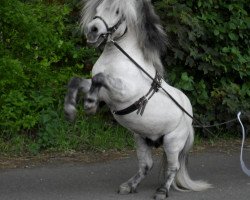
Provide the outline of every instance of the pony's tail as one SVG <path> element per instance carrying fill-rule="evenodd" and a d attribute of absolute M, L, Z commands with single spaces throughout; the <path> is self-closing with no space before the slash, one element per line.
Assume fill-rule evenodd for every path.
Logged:
<path fill-rule="evenodd" d="M 184 147 L 179 156 L 180 169 L 179 169 L 177 173 L 174 181 L 173 184 L 174 189 L 181 191 L 202 191 L 211 188 L 212 186 L 206 182 L 202 181 L 195 181 L 191 179 L 189 175 L 186 167 L 188 155 L 188 153 L 191 148 L 193 144 L 194 138 L 194 131 L 192 127 L 190 127 L 190 132 L 188 138 Z"/>

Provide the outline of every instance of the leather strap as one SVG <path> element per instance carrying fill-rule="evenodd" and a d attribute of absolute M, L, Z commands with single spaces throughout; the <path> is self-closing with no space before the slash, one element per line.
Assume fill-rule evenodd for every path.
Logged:
<path fill-rule="evenodd" d="M 137 114 L 143 115 L 145 108 L 148 102 L 157 91 L 158 93 L 158 91 L 161 86 L 161 82 L 162 78 L 161 77 L 156 70 L 156 74 L 155 77 L 147 94 L 142 97 L 137 101 L 131 105 L 124 109 L 117 111 L 113 111 L 113 114 L 120 115 L 126 115 L 131 113 L 137 110 Z"/>

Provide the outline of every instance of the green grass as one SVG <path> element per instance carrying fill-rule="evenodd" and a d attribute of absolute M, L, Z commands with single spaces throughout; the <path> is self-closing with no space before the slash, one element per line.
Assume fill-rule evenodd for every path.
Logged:
<path fill-rule="evenodd" d="M 195 129 L 195 135 L 194 142 L 194 146 L 201 146 L 205 143 L 210 145 L 212 146 L 222 142 L 233 141 L 240 139 L 242 138 L 241 133 L 236 131 L 235 129 L 235 127 L 230 131 L 223 129 L 223 127 L 218 128 L 218 127 L 216 128 L 211 128 L 209 129 L 211 133 L 204 132 L 203 133 L 201 129 Z M 235 131 L 233 131 L 234 129 Z"/>
<path fill-rule="evenodd" d="M 107 112 L 103 111 L 96 115 L 92 116 L 86 116 L 83 111 L 79 110 L 77 119 L 73 124 L 65 120 L 63 112 L 61 109 L 52 109 L 47 111 L 43 111 L 41 114 L 40 125 L 32 134 L 23 132 L 23 133 L 10 134 L 12 137 L 7 137 L 8 134 L 0 133 L 0 152 L 3 154 L 16 154 L 20 155 L 27 154 L 37 154 L 44 151 L 48 151 L 65 152 L 73 150 L 76 151 L 101 151 L 110 149 L 115 150 L 119 150 L 133 148 L 134 144 L 132 134 L 124 128 L 117 124 Z"/>
<path fill-rule="evenodd" d="M 35 155 L 44 152 L 60 152 L 81 151 L 92 151 L 115 150 L 131 149 L 135 147 L 132 135 L 129 131 L 122 127 L 114 121 L 112 117 L 105 108 L 100 112 L 93 116 L 86 116 L 81 108 L 79 108 L 77 119 L 73 124 L 65 120 L 61 104 L 59 103 L 57 108 L 52 108 L 49 110 L 40 113 L 40 125 L 35 130 L 23 131 L 20 133 L 11 134 L 5 133 L 0 133 L 0 154 L 15 155 L 21 155 L 28 154 Z M 195 142 L 195 146 L 201 146 L 204 142 L 212 145 L 222 140 L 224 141 L 239 138 L 239 133 L 227 133 L 219 129 L 210 129 L 215 135 L 207 135 L 205 139 L 203 133 L 196 129 Z"/>

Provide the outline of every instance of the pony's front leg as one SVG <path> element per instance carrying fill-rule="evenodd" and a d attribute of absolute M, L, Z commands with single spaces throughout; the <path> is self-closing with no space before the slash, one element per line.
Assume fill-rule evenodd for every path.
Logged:
<path fill-rule="evenodd" d="M 137 147 L 137 155 L 139 163 L 139 171 L 131 178 L 126 182 L 120 185 L 118 193 L 121 194 L 127 194 L 136 192 L 136 189 L 139 184 L 145 177 L 152 168 L 153 164 L 153 162 L 151 152 L 151 147 L 149 147 L 146 143 L 145 139 L 144 139 L 140 136 L 137 134 L 134 135 Z"/>
<path fill-rule="evenodd" d="M 64 109 L 66 117 L 71 121 L 72 121 L 75 119 L 76 111 L 76 107 L 75 109 L 77 95 L 79 91 L 83 92 L 85 95 L 90 89 L 91 83 L 91 79 L 85 79 L 76 77 L 71 79 L 68 84 L 68 89 L 67 93 L 65 97 L 64 105 Z"/>
<path fill-rule="evenodd" d="M 95 114 L 97 110 L 100 100 L 99 96 L 99 92 L 102 87 L 105 87 L 107 90 L 109 87 L 107 83 L 106 76 L 102 73 L 98 73 L 100 74 L 96 74 L 92 79 L 91 86 L 88 92 L 85 97 L 84 102 L 84 108 L 87 114 Z"/>
<path fill-rule="evenodd" d="M 118 77 L 113 77 L 109 75 L 102 73 L 98 73 L 92 78 L 92 82 L 91 87 L 89 91 L 86 96 L 85 100 L 84 107 L 87 112 L 91 114 L 96 112 L 96 109 L 100 100 L 105 101 L 105 102 L 111 99 L 113 100 L 111 101 L 126 101 L 127 96 L 128 96 L 126 92 L 134 88 L 134 87 L 133 83 Z M 102 88 L 103 88 L 107 95 L 103 96 L 104 93 L 102 91 L 100 92 L 101 87 Z"/>

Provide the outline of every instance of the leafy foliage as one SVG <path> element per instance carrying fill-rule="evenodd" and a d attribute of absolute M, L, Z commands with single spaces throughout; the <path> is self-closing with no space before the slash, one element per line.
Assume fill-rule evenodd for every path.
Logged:
<path fill-rule="evenodd" d="M 84 71 L 86 65 L 96 58 L 97 53 L 92 49 L 86 47 L 79 32 L 77 23 L 71 23 L 74 17 L 73 6 L 54 4 L 48 4 L 41 1 L 29 1 L 25 3 L 19 0 L 2 0 L 0 10 L 0 94 L 0 123 L 1 137 L 7 141 L 18 134 L 24 133 L 37 138 L 37 133 L 48 125 L 41 120 L 42 113 L 49 110 L 53 110 L 59 103 L 62 109 L 62 102 L 66 89 L 66 85 L 70 77 L 74 76 L 75 74 L 89 76 L 89 70 Z"/>
<path fill-rule="evenodd" d="M 165 26 L 167 32 L 169 36 L 169 44 L 168 53 L 165 58 L 167 75 L 170 82 L 185 92 L 190 97 L 197 116 L 206 121 L 224 121 L 234 115 L 240 110 L 247 111 L 250 107 L 250 88 L 250 36 L 249 32 L 250 30 L 249 5 L 246 0 L 233 1 L 235 0 L 225 1 L 207 1 L 201 0 L 197 1 L 169 0 L 155 0 L 154 2 Z"/>
<path fill-rule="evenodd" d="M 78 27 L 80 0 L 1 0 L 0 13 L 0 146 L 0 152 L 26 152 L 37 153 L 41 150 L 49 149 L 66 150 L 71 148 L 78 149 L 96 149 L 115 148 L 119 149 L 133 144 L 123 128 L 113 124 L 111 120 L 104 120 L 108 116 L 101 114 L 92 118 L 81 115 L 76 123 L 72 125 L 63 120 L 62 106 L 66 90 L 65 86 L 71 76 L 83 76 L 88 77 L 93 64 L 98 56 L 98 52 L 91 48 L 87 47 Z M 168 52 L 164 58 L 167 74 L 167 78 L 171 84 L 181 89 L 190 97 L 197 117 L 205 122 L 223 121 L 239 110 L 250 110 L 250 82 L 249 78 L 250 72 L 250 29 L 249 6 L 246 0 L 213 1 L 209 0 L 186 1 L 180 0 L 152 0 L 163 22 L 169 37 L 169 43 Z"/>

